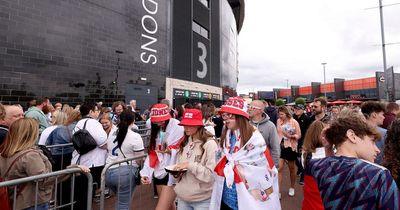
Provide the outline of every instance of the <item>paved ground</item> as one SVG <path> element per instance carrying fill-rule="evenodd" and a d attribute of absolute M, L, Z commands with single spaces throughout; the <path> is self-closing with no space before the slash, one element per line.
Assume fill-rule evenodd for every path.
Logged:
<path fill-rule="evenodd" d="M 298 183 L 299 177 L 297 177 L 295 188 L 297 194 L 293 197 L 288 196 L 288 191 L 290 184 L 288 169 L 284 170 L 284 178 L 283 183 L 281 189 L 282 198 L 281 203 L 283 210 L 296 210 L 301 209 L 301 204 L 303 197 L 303 188 Z M 132 209 L 137 210 L 150 210 L 154 209 L 157 201 L 157 199 L 153 198 L 153 191 L 151 186 L 140 185 L 136 188 L 134 198 Z M 106 200 L 105 205 L 105 210 L 110 210 L 114 209 L 115 197 L 114 196 Z M 94 209 L 97 210 L 99 209 L 99 203 L 94 202 L 93 205 Z"/>

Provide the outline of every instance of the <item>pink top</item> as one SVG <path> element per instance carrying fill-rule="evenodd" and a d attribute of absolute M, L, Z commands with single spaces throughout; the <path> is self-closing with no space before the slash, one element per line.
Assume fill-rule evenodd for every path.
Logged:
<path fill-rule="evenodd" d="M 277 120 L 277 130 L 280 140 L 283 140 L 284 146 L 284 148 L 288 148 L 288 147 L 292 148 L 293 151 L 297 151 L 297 142 L 301 137 L 301 132 L 300 127 L 297 121 L 292 118 L 291 119 L 284 121 L 280 119 Z"/>

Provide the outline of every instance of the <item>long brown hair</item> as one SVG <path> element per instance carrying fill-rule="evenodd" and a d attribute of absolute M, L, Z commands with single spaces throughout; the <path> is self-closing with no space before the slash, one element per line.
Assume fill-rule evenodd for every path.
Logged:
<path fill-rule="evenodd" d="M 162 130 L 157 124 L 153 123 L 151 123 L 151 124 L 150 141 L 148 150 L 151 151 L 151 150 L 155 150 L 156 148 L 156 142 L 157 134 L 158 136 L 160 130 Z M 165 130 L 166 129 L 168 125 L 170 120 L 166 120 L 165 122 L 165 126 L 163 130 L 164 132 Z"/>
<path fill-rule="evenodd" d="M 315 152 L 316 148 L 324 146 L 323 145 L 321 141 L 321 134 L 325 126 L 323 122 L 319 121 L 314 121 L 307 130 L 306 134 L 305 135 L 303 147 L 303 151 L 306 153 L 310 153 Z"/>
<path fill-rule="evenodd" d="M 278 113 L 280 112 L 284 113 L 287 119 L 288 120 L 290 120 L 292 118 L 292 114 L 291 116 L 289 109 L 285 106 L 283 105 L 279 107 L 278 108 Z"/>
<path fill-rule="evenodd" d="M 391 174 L 396 182 L 397 186 L 400 186 L 400 152 L 399 154 L 400 146 L 400 119 L 394 120 L 390 128 L 387 133 L 387 137 L 385 140 L 384 157 L 384 161 L 383 165 L 391 172 Z"/>
<path fill-rule="evenodd" d="M 197 131 L 199 138 L 202 142 L 200 147 L 203 153 L 203 150 L 204 152 L 203 146 L 207 141 L 209 139 L 213 137 L 213 136 L 206 132 L 208 131 L 202 126 L 200 127 L 199 127 Z M 179 151 L 177 151 L 181 154 L 182 153 L 184 148 L 187 144 L 189 139 L 189 136 L 185 134 L 184 140 L 179 144 Z"/>
<path fill-rule="evenodd" d="M 254 130 L 255 132 L 255 127 L 250 124 L 248 119 L 240 115 L 233 115 L 235 116 L 236 124 L 239 129 L 240 133 L 240 137 L 241 143 L 240 147 L 242 147 L 246 144 L 253 134 Z M 224 147 L 224 143 L 226 138 L 227 130 L 228 130 L 225 125 L 221 136 L 220 145 L 222 147 Z"/>
<path fill-rule="evenodd" d="M 34 146 L 38 138 L 39 132 L 38 128 L 39 126 L 36 120 L 31 118 L 22 118 L 12 123 L 7 134 L 6 138 L 4 142 L 0 147 L 0 152 L 3 157 L 7 158 L 12 156 L 18 152 L 30 149 Z"/>

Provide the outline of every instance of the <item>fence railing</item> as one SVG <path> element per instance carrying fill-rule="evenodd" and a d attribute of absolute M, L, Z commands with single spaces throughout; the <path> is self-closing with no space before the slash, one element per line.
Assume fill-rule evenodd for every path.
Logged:
<path fill-rule="evenodd" d="M 70 162 L 63 163 L 66 161 L 64 160 L 71 161 L 73 148 L 73 144 L 72 143 L 68 143 L 66 144 L 46 145 L 45 146 L 49 149 L 56 160 L 56 162 L 60 162 L 57 166 L 61 167 L 57 170 L 64 168 L 70 164 Z M 135 130 L 133 131 L 139 133 L 142 138 L 144 146 L 146 149 L 149 145 L 150 139 L 150 129 L 148 128 L 142 128 L 144 129 Z M 69 154 L 69 156 L 65 156 L 64 154 Z"/>
<path fill-rule="evenodd" d="M 142 160 L 147 156 L 145 155 L 141 155 L 129 158 L 128 158 L 105 165 L 104 169 L 102 171 L 101 176 L 100 193 L 100 210 L 104 210 L 105 208 L 105 189 L 106 183 L 105 185 L 106 179 L 106 174 L 107 172 L 110 168 L 111 167 L 116 165 L 121 166 L 121 164 L 126 164 L 130 162 L 131 166 L 132 164 L 132 162 L 138 160 Z M 118 187 L 116 188 L 119 189 L 120 181 L 118 181 Z M 142 165 L 141 161 L 138 163 L 136 164 L 140 165 Z M 117 203 L 118 201 L 118 197 L 116 201 Z M 120 177 L 118 177 L 118 180 L 119 180 Z M 133 184 L 135 183 L 131 183 L 129 184 Z"/>
<path fill-rule="evenodd" d="M 60 173 L 64 174 L 66 170 L 59 170 L 69 165 L 72 157 L 71 153 L 69 151 L 72 146 L 73 148 L 73 143 L 67 143 L 68 144 L 45 145 L 52 153 L 57 165 L 59 171 L 54 172 L 50 174 L 56 174 Z M 117 165 L 126 164 L 127 161 L 131 163 L 133 161 L 143 159 L 146 155 L 140 155 L 142 156 L 137 156 L 119 161 L 105 166 L 101 175 L 101 180 L 100 187 L 101 191 L 100 198 L 100 210 L 104 210 L 105 194 L 104 195 L 105 189 L 105 175 L 108 169 L 112 166 Z M 133 130 L 138 133 L 139 133 L 142 138 L 145 149 L 148 147 L 150 139 L 150 129 L 146 128 L 145 121 L 142 121 L 140 125 L 138 130 Z M 55 201 L 56 205 L 54 209 L 56 209 L 71 205 L 71 209 L 73 209 L 73 202 L 66 204 L 57 207 L 57 198 Z M 72 176 L 74 182 L 70 184 L 72 189 L 71 197 L 73 197 L 73 187 L 75 184 L 75 176 Z M 91 186 L 88 192 L 92 193 L 93 187 L 93 179 L 91 176 Z M 57 183 L 55 186 L 55 191 L 60 190 L 60 197 L 62 198 L 63 190 L 57 189 Z M 67 156 L 64 155 L 66 151 L 68 151 Z M 90 195 L 90 202 L 92 201 L 92 197 Z M 57 197 L 57 193 L 55 193 L 55 197 Z M 59 188 L 63 187 L 61 184 Z M 69 170 L 74 170 L 72 169 L 66 169 Z"/>
<path fill-rule="evenodd" d="M 0 187 L 8 187 L 9 189 L 13 189 L 13 195 L 12 209 L 15 210 L 17 202 L 17 196 L 18 186 L 26 183 L 33 182 L 35 183 L 35 204 L 34 206 L 36 210 L 38 205 L 39 181 L 44 180 L 42 179 L 47 179 L 54 178 L 54 209 L 63 208 L 61 207 L 71 206 L 71 209 L 74 209 L 74 197 L 75 179 L 76 173 L 78 173 L 86 175 L 88 182 L 87 206 L 87 210 L 92 208 L 92 199 L 93 183 L 93 179 L 90 173 L 84 173 L 78 168 L 71 168 L 67 169 L 49 173 L 32 176 L 18 179 L 5 181 L 0 183 Z M 57 205 L 58 203 L 57 199 L 58 181 L 66 178 L 71 175 L 71 198 L 69 203 L 65 203 L 60 206 Z"/>

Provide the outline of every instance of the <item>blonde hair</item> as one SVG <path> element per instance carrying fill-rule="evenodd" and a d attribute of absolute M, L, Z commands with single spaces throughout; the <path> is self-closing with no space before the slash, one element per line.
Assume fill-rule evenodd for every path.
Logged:
<path fill-rule="evenodd" d="M 0 120 L 4 120 L 5 116 L 6 118 L 6 114 L 5 107 L 3 106 L 4 105 L 0 103 Z"/>
<path fill-rule="evenodd" d="M 6 158 L 12 156 L 18 152 L 30 149 L 34 146 L 38 138 L 39 134 L 39 129 L 38 131 L 39 126 L 36 120 L 31 118 L 24 118 L 17 120 L 11 124 L 5 140 L 0 147 L 0 151 L 1 155 Z"/>
<path fill-rule="evenodd" d="M 68 117 L 74 110 L 74 109 L 68 105 L 66 105 L 68 104 L 64 105 L 62 111 L 66 113 Z"/>
<path fill-rule="evenodd" d="M 67 121 L 68 117 L 66 113 L 62 111 L 57 110 L 53 112 L 52 115 L 55 115 L 54 124 L 52 125 L 65 125 Z"/>
<path fill-rule="evenodd" d="M 99 121 L 103 120 L 101 119 L 110 120 L 108 121 L 112 122 L 112 119 L 109 113 L 110 112 L 103 112 L 103 114 L 99 117 Z"/>
<path fill-rule="evenodd" d="M 67 113 L 67 119 L 64 125 L 68 125 L 75 122 L 79 121 L 81 119 L 81 115 L 79 111 L 75 110 L 73 110 L 69 113 Z"/>

